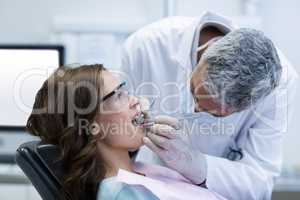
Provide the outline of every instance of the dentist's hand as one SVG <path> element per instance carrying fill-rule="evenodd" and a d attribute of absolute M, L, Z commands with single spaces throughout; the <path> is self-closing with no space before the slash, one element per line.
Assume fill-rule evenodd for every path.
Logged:
<path fill-rule="evenodd" d="M 147 133 L 147 137 L 143 138 L 145 145 L 158 155 L 161 160 L 164 161 L 167 166 L 179 172 L 188 179 L 195 184 L 199 184 L 203 183 L 206 179 L 207 171 L 207 164 L 205 156 L 199 151 L 192 150 L 181 138 L 181 134 L 185 134 L 180 129 L 178 119 L 167 116 L 159 116 L 155 118 L 155 124 L 151 127 L 149 132 Z"/>

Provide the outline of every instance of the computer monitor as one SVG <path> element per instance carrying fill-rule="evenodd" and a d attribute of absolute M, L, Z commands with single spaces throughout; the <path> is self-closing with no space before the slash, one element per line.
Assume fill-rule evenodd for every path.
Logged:
<path fill-rule="evenodd" d="M 63 65 L 64 57 L 64 50 L 63 46 L 45 45 L 0 45 L 0 113 L 0 129 L 24 129 L 26 124 L 27 119 L 31 112 L 35 96 L 42 84 L 50 75 L 54 70 Z"/>

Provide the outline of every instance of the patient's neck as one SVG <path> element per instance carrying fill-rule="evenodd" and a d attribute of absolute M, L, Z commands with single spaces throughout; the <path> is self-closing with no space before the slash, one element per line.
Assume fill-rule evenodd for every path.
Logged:
<path fill-rule="evenodd" d="M 110 147 L 106 145 L 101 144 L 101 147 L 99 148 L 101 152 L 100 152 L 103 157 L 105 162 L 108 165 L 106 170 L 107 170 L 105 177 L 109 177 L 116 176 L 118 172 L 119 169 L 123 169 L 131 172 L 133 171 L 131 158 L 130 160 L 128 151 L 125 149 L 119 149 Z"/>

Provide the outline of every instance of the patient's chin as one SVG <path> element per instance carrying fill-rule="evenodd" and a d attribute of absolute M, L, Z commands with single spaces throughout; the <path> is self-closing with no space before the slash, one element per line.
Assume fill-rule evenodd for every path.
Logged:
<path fill-rule="evenodd" d="M 143 146 L 143 142 L 141 138 L 139 141 L 138 140 L 135 146 L 136 147 L 131 148 L 131 151 L 138 149 Z"/>
<path fill-rule="evenodd" d="M 130 138 L 131 143 L 130 141 L 130 143 L 134 146 L 132 146 L 133 148 L 131 149 L 136 149 L 140 148 L 143 144 L 143 142 L 142 138 L 145 136 L 144 131 L 145 130 L 140 129 L 142 130 L 136 130 L 136 131 L 131 133 Z"/>

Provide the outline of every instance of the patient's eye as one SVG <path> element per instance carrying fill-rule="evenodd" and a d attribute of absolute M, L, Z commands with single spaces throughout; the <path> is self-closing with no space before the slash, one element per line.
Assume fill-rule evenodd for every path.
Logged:
<path fill-rule="evenodd" d="M 118 92 L 117 96 L 119 99 L 123 96 L 122 92 Z"/>
<path fill-rule="evenodd" d="M 128 99 L 128 92 L 124 90 L 120 90 L 122 91 L 118 91 L 117 95 L 116 93 L 117 99 L 121 102 L 119 103 L 125 104 Z"/>

